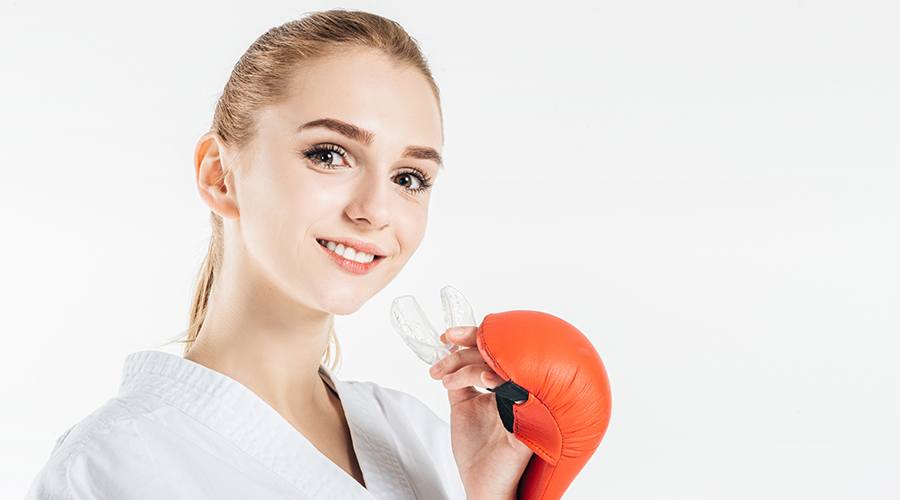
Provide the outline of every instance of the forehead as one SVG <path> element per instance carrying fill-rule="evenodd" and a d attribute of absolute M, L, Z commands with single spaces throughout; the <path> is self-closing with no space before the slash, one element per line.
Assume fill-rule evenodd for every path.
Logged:
<path fill-rule="evenodd" d="M 286 100 L 278 105 L 278 114 L 284 125 L 296 127 L 311 120 L 328 117 L 351 123 L 375 133 L 375 143 L 403 146 L 410 144 L 428 146 L 440 150 L 443 142 L 438 104 L 427 78 L 416 69 L 405 64 L 399 65 L 379 52 L 366 49 L 333 55 L 302 64 L 296 71 L 289 87 Z"/>

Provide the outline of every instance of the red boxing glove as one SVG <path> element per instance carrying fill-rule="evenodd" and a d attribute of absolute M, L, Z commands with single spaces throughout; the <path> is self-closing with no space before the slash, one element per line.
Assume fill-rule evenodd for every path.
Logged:
<path fill-rule="evenodd" d="M 611 409 L 611 393 L 605 368 L 599 355 L 587 338 L 574 326 L 551 314 L 526 309 L 487 314 L 476 333 L 477 347 L 488 365 L 507 382 L 493 389 L 501 419 L 506 429 L 535 452 L 518 483 L 517 496 L 518 500 L 544 500 L 559 499 L 598 447 L 608 427 Z"/>

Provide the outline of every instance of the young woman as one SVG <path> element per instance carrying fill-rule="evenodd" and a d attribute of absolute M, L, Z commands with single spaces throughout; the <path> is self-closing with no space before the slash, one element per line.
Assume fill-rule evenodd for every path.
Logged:
<path fill-rule="evenodd" d="M 210 130 L 199 138 L 194 159 L 198 192 L 211 211 L 212 236 L 193 302 L 184 357 L 158 351 L 140 351 L 127 356 L 119 394 L 60 436 L 49 460 L 32 483 L 28 498 L 217 498 L 422 498 L 511 499 L 532 452 L 503 428 L 492 394 L 479 392 L 472 386 L 494 387 L 500 383 L 474 346 L 474 328 L 452 328 L 443 335 L 461 348 L 430 370 L 431 377 L 443 380 L 451 407 L 450 426 L 414 396 L 369 382 L 343 381 L 334 376 L 330 345 L 339 354 L 333 327 L 334 314 L 352 314 L 399 273 L 424 237 L 431 189 L 442 167 L 440 153 L 444 140 L 438 88 L 415 41 L 395 22 L 366 12 L 334 10 L 315 13 L 271 29 L 255 41 L 235 66 L 219 100 Z"/>

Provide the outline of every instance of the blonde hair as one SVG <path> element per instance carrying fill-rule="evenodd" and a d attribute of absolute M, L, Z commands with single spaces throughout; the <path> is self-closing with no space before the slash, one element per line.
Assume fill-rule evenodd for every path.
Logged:
<path fill-rule="evenodd" d="M 256 39 L 236 63 L 215 108 L 211 129 L 227 145 L 240 149 L 251 141 L 255 133 L 255 113 L 262 107 L 276 104 L 285 98 L 295 70 L 305 62 L 353 49 L 378 49 L 400 64 L 407 64 L 419 70 L 431 86 L 440 109 L 440 93 L 417 42 L 397 22 L 368 12 L 337 9 L 324 11 L 308 13 L 302 17 L 272 28 Z M 200 269 L 190 309 L 189 324 L 185 338 L 179 341 L 185 343 L 184 354 L 188 353 L 200 330 L 205 317 L 210 293 L 223 262 L 224 238 L 222 217 L 210 210 L 210 218 L 212 229 L 207 254 Z M 334 371 L 340 358 L 340 349 L 332 317 L 327 348 L 323 356 L 323 363 Z M 221 181 L 229 173 L 223 171 L 217 180 Z"/>

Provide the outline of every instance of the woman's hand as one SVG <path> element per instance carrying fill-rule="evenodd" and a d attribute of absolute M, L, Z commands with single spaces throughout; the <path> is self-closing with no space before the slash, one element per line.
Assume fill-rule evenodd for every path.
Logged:
<path fill-rule="evenodd" d="M 435 379 L 441 379 L 448 392 L 452 450 L 469 500 L 514 500 L 519 480 L 533 453 L 531 449 L 506 430 L 501 422 L 493 393 L 480 393 L 472 385 L 494 389 L 504 382 L 487 364 L 477 348 L 475 336 L 478 327 L 451 327 L 440 336 L 442 341 L 454 344 L 454 352 L 431 366 L 430 375 Z"/>

